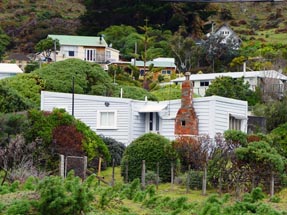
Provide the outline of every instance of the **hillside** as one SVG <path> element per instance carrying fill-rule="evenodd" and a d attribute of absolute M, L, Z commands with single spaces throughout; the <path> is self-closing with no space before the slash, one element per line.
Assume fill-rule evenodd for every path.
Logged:
<path fill-rule="evenodd" d="M 217 26 L 225 22 L 229 23 L 233 30 L 240 35 L 243 40 L 251 40 L 253 39 L 267 42 L 278 43 L 287 43 L 286 37 L 287 29 L 287 1 L 282 2 L 272 3 L 269 2 L 253 3 L 234 3 L 218 4 L 219 10 L 220 11 L 218 15 L 212 18 L 216 19 Z M 227 20 L 221 20 L 225 16 Z M 230 14 L 230 17 L 227 15 Z"/>
<path fill-rule="evenodd" d="M 93 13 L 93 11 L 88 11 L 85 6 L 83 0 L 53 0 L 49 1 L 43 0 L 4 0 L 0 2 L 0 26 L 12 39 L 12 45 L 8 48 L 16 51 L 29 53 L 33 51 L 34 44 L 51 33 L 56 34 L 77 34 L 76 31 L 82 27 L 80 17 L 86 13 Z M 226 22 L 229 23 L 235 32 L 238 33 L 243 40 L 248 40 L 253 39 L 270 42 L 281 42 L 286 43 L 285 35 L 287 31 L 287 1 L 282 2 L 272 3 L 267 2 L 265 3 L 223 3 L 211 4 L 217 9 L 217 15 L 210 16 L 208 21 L 214 21 L 216 24 L 215 28 Z M 109 22 L 118 25 L 116 18 L 115 20 L 109 20 Z M 121 14 L 128 19 L 129 14 Z M 92 34 L 96 35 L 97 31 Z M 93 24 L 93 21 L 88 22 Z M 164 23 L 157 23 L 161 25 Z"/>
<path fill-rule="evenodd" d="M 10 48 L 14 48 L 21 52 L 29 52 L 33 51 L 34 44 L 45 37 L 50 33 L 61 34 L 75 34 L 76 29 L 80 26 L 79 16 L 85 12 L 85 8 L 80 0 L 52 0 L 48 1 L 44 0 L 4 0 L 0 2 L 0 25 L 3 29 L 12 39 L 12 44 Z"/>

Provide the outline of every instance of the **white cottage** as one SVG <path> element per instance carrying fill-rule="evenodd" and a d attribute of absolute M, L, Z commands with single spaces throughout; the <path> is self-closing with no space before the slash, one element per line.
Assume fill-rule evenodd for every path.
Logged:
<path fill-rule="evenodd" d="M 191 74 L 190 79 L 193 83 L 193 89 L 195 94 L 202 96 L 204 96 L 207 89 L 212 82 L 214 80 L 218 77 L 223 77 L 227 76 L 235 79 L 243 77 L 245 82 L 248 82 L 251 90 L 255 91 L 258 86 L 263 92 L 267 92 L 274 91 L 272 93 L 283 94 L 286 89 L 287 81 L 287 76 L 281 73 L 274 70 L 262 70 L 260 71 L 254 71 L 232 72 L 218 73 L 196 74 Z M 176 84 L 181 84 L 185 79 L 185 77 L 181 77 L 171 81 Z"/>
<path fill-rule="evenodd" d="M 15 76 L 15 75 L 23 73 L 23 72 L 17 64 L 5 63 L 0 63 L 0 79 L 3 79 L 9 77 Z"/>
<path fill-rule="evenodd" d="M 42 91 L 41 96 L 41 110 L 51 111 L 55 108 L 63 108 L 71 114 L 73 112 L 75 117 L 87 124 L 93 130 L 98 134 L 113 138 L 127 145 L 139 136 L 149 132 L 156 132 L 166 137 L 171 140 L 175 139 L 174 131 L 175 129 L 175 120 L 177 112 L 181 105 L 181 100 L 175 100 L 158 102 L 150 101 L 142 101 L 122 98 L 75 94 L 73 102 L 73 94 Z M 246 101 L 243 101 L 216 96 L 211 97 L 193 98 L 193 104 L 199 123 L 198 130 L 200 135 L 207 134 L 212 137 L 219 132 L 221 133 L 229 129 L 237 129 L 247 133 L 247 110 L 248 106 Z"/>

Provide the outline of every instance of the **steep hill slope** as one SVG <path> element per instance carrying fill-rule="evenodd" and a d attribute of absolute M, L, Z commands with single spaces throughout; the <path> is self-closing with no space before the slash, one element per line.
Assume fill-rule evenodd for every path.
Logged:
<path fill-rule="evenodd" d="M 61 34 L 74 34 L 80 24 L 79 17 L 81 15 L 85 12 L 85 8 L 80 0 L 7 0 L 0 1 L 0 25 L 3 29 L 13 40 L 12 48 L 17 48 L 18 51 L 25 52 L 30 52 L 33 50 L 34 44 L 45 37 L 50 33 Z"/>
<path fill-rule="evenodd" d="M 287 1 L 285 0 L 282 2 L 252 2 L 254 3 L 248 2 L 226 3 L 218 4 L 218 15 L 210 18 L 215 20 L 217 26 L 225 22 L 229 24 L 236 33 L 238 33 L 243 40 L 250 40 L 254 39 L 262 41 L 278 43 L 277 42 L 283 43 L 287 43 L 286 37 L 287 31 Z"/>
<path fill-rule="evenodd" d="M 0 26 L 12 39 L 12 43 L 10 49 L 16 49 L 16 51 L 29 53 L 33 51 L 35 43 L 44 38 L 49 34 L 75 34 L 82 24 L 79 17 L 89 11 L 85 7 L 83 0 L 4 0 L 0 2 Z M 243 40 L 248 40 L 253 39 L 270 42 L 280 42 L 287 43 L 286 37 L 287 27 L 287 0 L 283 2 L 249 3 L 238 2 L 234 3 L 219 3 L 215 4 L 217 9 L 218 14 L 213 16 L 208 20 L 216 22 L 215 28 L 224 23 L 228 23 Z M 130 14 L 121 14 L 129 19 Z M 158 23 L 161 25 L 164 23 Z"/>

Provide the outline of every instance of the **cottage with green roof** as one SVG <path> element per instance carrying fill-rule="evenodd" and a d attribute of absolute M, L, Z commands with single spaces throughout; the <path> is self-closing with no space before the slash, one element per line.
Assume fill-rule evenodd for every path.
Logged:
<path fill-rule="evenodd" d="M 54 40 L 58 39 L 60 46 L 60 51 L 55 55 L 51 55 L 53 61 L 59 61 L 71 58 L 76 58 L 84 60 L 101 64 L 106 64 L 113 61 L 119 61 L 119 51 L 108 46 L 108 45 L 102 36 L 97 37 L 91 36 L 83 36 L 61 35 L 48 35 L 48 38 L 52 38 Z"/>

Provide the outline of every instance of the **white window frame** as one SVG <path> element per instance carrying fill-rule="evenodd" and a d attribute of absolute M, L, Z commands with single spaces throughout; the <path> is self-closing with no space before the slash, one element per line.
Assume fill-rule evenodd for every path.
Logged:
<path fill-rule="evenodd" d="M 106 59 L 111 59 L 112 55 L 111 51 L 110 50 L 106 50 Z"/>
<path fill-rule="evenodd" d="M 146 129 L 146 133 L 150 132 L 159 134 L 161 130 L 162 123 L 158 112 L 146 112 L 146 123 L 145 125 Z M 153 117 L 152 124 L 152 128 L 150 128 L 151 124 L 149 123 L 151 123 L 150 118 L 150 114 L 154 115 L 151 117 Z M 155 121 L 158 120 L 158 122 Z M 157 127 L 158 125 L 158 129 Z"/>
<path fill-rule="evenodd" d="M 117 111 L 115 110 L 98 110 L 97 113 L 97 124 L 96 128 L 99 129 L 117 129 Z M 109 126 L 105 126 L 101 125 L 101 114 L 104 113 L 114 113 L 114 125 Z"/>
<path fill-rule="evenodd" d="M 243 124 L 244 120 L 246 120 L 244 116 L 242 115 L 233 114 L 229 113 L 228 116 L 229 116 L 228 119 L 228 129 L 231 130 L 238 130 L 243 131 Z"/>
<path fill-rule="evenodd" d="M 161 71 L 162 75 L 169 75 L 169 77 L 172 73 L 171 70 L 166 69 Z"/>
<path fill-rule="evenodd" d="M 96 57 L 97 53 L 96 49 L 90 48 L 90 49 L 88 48 L 86 49 L 85 50 L 85 61 L 94 62 L 96 61 Z"/>

